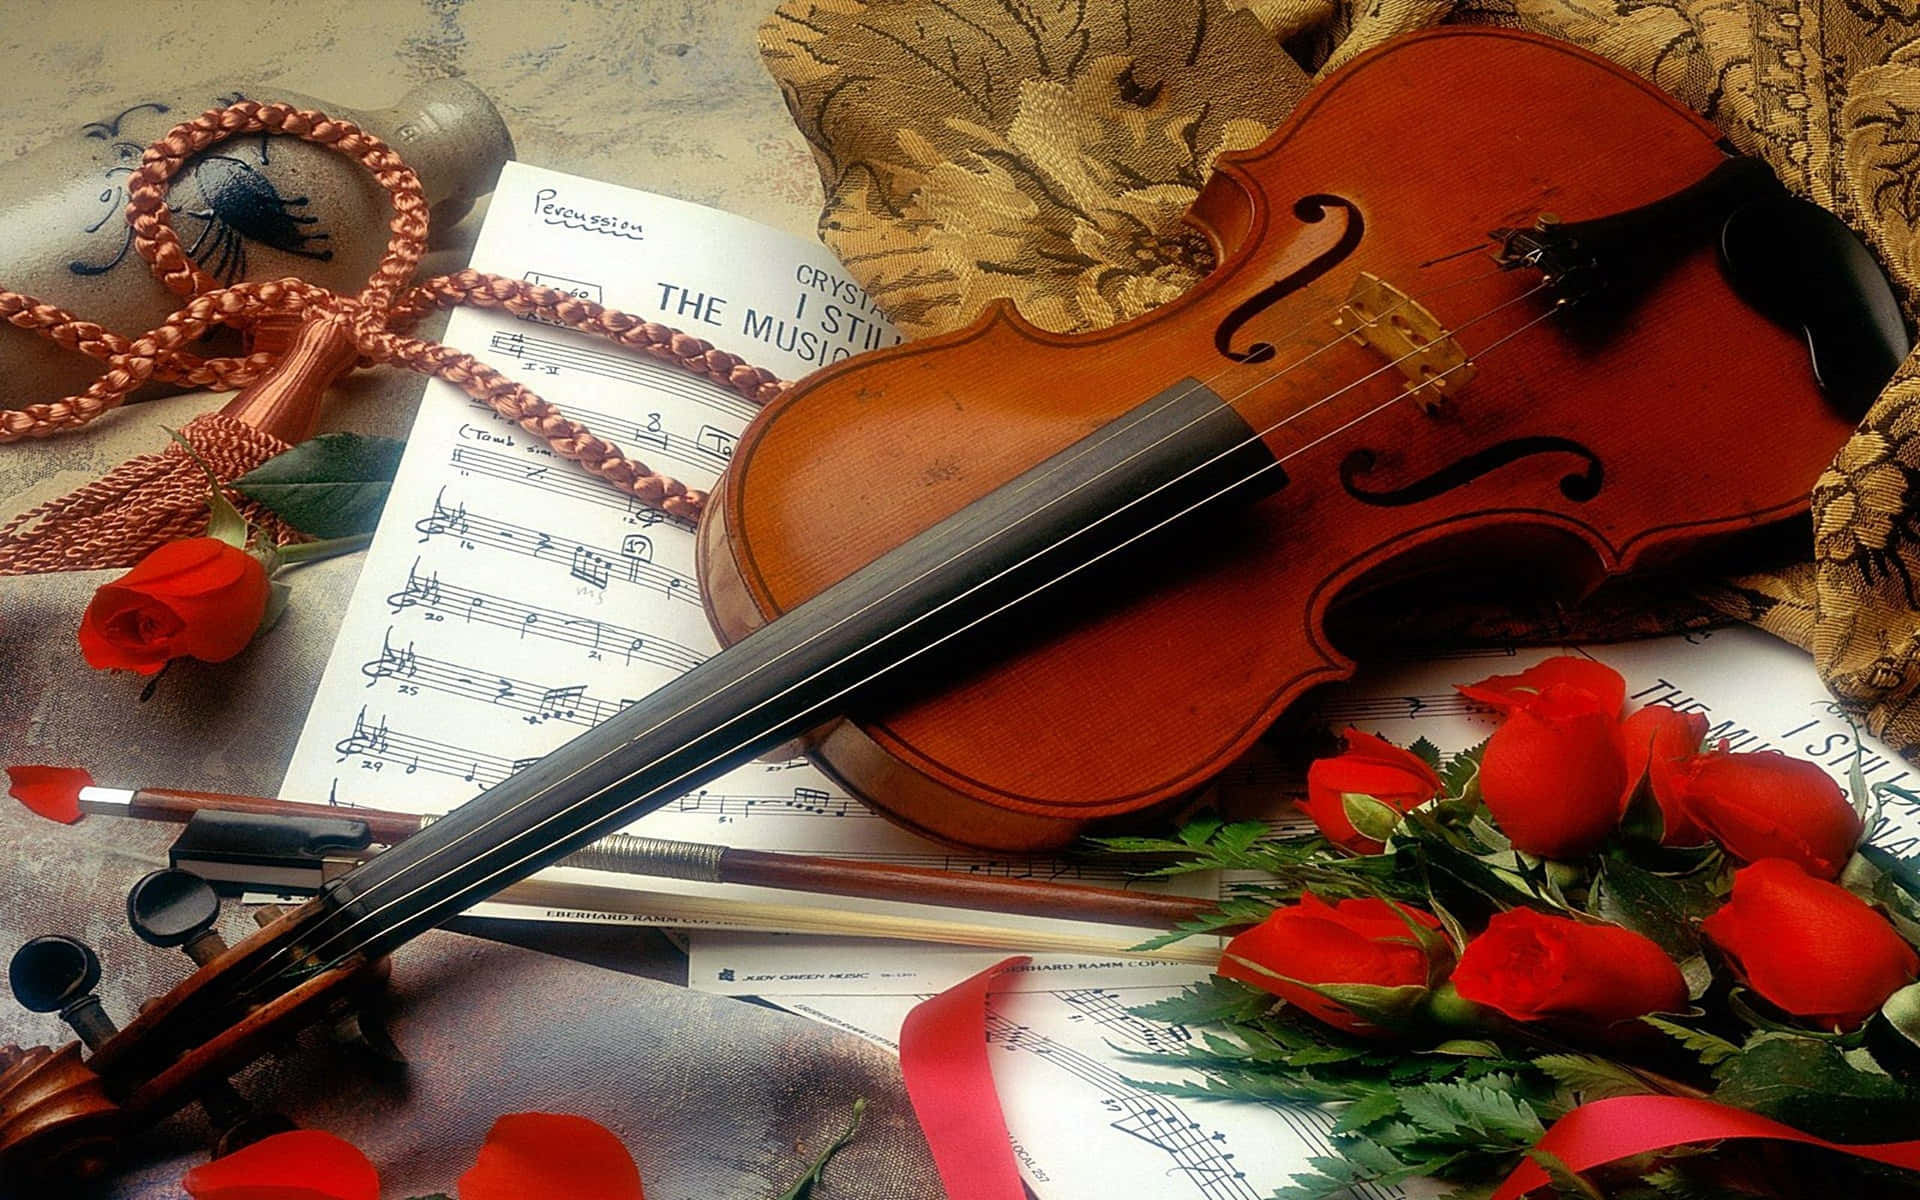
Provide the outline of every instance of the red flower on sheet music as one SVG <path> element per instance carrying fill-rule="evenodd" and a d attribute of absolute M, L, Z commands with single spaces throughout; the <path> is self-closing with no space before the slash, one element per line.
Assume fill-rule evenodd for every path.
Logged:
<path fill-rule="evenodd" d="M 1352 1033 L 1368 1035 L 1390 1032 L 1405 1023 L 1453 958 L 1451 948 L 1441 933 L 1438 919 L 1425 911 L 1373 898 L 1343 900 L 1333 906 L 1307 891 L 1297 905 L 1278 909 L 1256 926 L 1234 937 L 1225 950 L 1217 973 L 1279 996 L 1325 1023 Z"/>
<path fill-rule="evenodd" d="M 1821 879 L 1837 879 L 1864 835 L 1864 822 L 1840 787 L 1820 765 L 1772 751 L 1731 754 L 1723 751 L 1694 757 L 1677 767 L 1679 801 L 1688 815 L 1733 857 L 1748 862 L 1769 858 L 1790 859 Z"/>
<path fill-rule="evenodd" d="M 1708 840 L 1708 835 L 1686 810 L 1681 794 L 1683 764 L 1698 755 L 1708 727 L 1707 717 L 1699 713 L 1683 713 L 1664 705 L 1648 705 L 1631 714 L 1622 725 L 1621 734 L 1627 772 L 1627 795 L 1622 802 L 1623 812 L 1642 783 L 1649 787 L 1663 818 L 1662 844 L 1673 846 L 1696 846 Z"/>
<path fill-rule="evenodd" d="M 1510 692 L 1508 715 L 1489 740 L 1480 765 L 1479 782 L 1481 796 L 1499 828 L 1517 849 L 1549 859 L 1577 858 L 1595 850 L 1621 821 L 1629 783 L 1618 718 L 1619 698 L 1610 691 L 1599 694 L 1582 686 L 1551 682 L 1538 692 Z M 1475 685 L 1460 690 L 1479 699 Z"/>
<path fill-rule="evenodd" d="M 1688 989 L 1679 970 L 1661 947 L 1640 934 L 1615 925 L 1582 922 L 1521 907 L 1493 915 L 1485 931 L 1467 943 L 1451 981 L 1461 997 L 1520 1021 L 1556 1020 L 1583 1025 L 1608 1025 L 1653 1013 L 1682 1011 L 1687 1005 Z"/>
<path fill-rule="evenodd" d="M 645 1200 L 639 1173 L 625 1147 L 609 1130 L 584 1117 L 546 1114 L 516 1114 L 500 1118 L 489 1133 L 476 1162 L 458 1181 L 458 1200 L 526 1200 L 530 1197 L 565 1197 L 569 1200 Z M 381 1200 L 377 1170 L 355 1146 L 331 1134 L 304 1129 L 271 1137 L 188 1172 L 182 1184 L 193 1200 Z"/>
<path fill-rule="evenodd" d="M 268 572 L 256 556 L 212 536 L 164 543 L 122 577 L 99 588 L 85 613 L 77 635 L 86 662 L 97 668 L 125 668 L 144 674 L 156 674 L 171 658 L 186 657 L 218 662 L 234 657 L 250 642 L 266 614 L 269 590 Z"/>
<path fill-rule="evenodd" d="M 1307 798 L 1302 806 L 1327 840 L 1357 854 L 1376 854 L 1384 848 L 1384 840 L 1404 813 L 1434 798 L 1441 789 L 1441 780 L 1430 765 L 1412 752 L 1392 745 L 1371 734 L 1350 728 L 1345 734 L 1346 751 L 1338 756 L 1313 761 L 1307 773 Z"/>
<path fill-rule="evenodd" d="M 1791 860 L 1772 858 L 1753 863 L 1735 873 L 1730 901 L 1701 924 L 1702 931 L 1726 954 L 1740 978 L 1778 1008 L 1829 1029 L 1848 1030 L 1857 1026 L 1891 995 L 1920 975 L 1920 957 L 1879 912 L 1841 886 L 1813 877 Z"/>

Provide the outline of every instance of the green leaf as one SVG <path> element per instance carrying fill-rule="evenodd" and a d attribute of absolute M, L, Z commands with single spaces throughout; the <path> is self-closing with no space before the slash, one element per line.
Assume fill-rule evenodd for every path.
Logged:
<path fill-rule="evenodd" d="M 1860 1070 L 1848 1063 L 1840 1048 L 1812 1037 L 1777 1035 L 1757 1038 L 1715 1070 L 1719 1082 L 1713 1100 L 1770 1116 L 1802 1130 L 1840 1141 L 1867 1142 L 1912 1138 L 1920 1129 L 1920 1120 L 1915 1119 L 1918 1094 L 1886 1075 Z"/>
<path fill-rule="evenodd" d="M 217 487 L 209 494 L 209 520 L 208 535 L 238 549 L 245 549 L 251 532 L 247 521 Z"/>
<path fill-rule="evenodd" d="M 1620 1064 L 1592 1055 L 1566 1053 L 1539 1056 L 1533 1060 L 1533 1065 L 1576 1094 L 1581 1102 L 1618 1096 L 1646 1094 L 1655 1090 L 1648 1083 Z"/>
<path fill-rule="evenodd" d="M 401 440 L 338 432 L 313 438 L 270 460 L 235 482 L 234 486 L 302 532 L 319 538 L 334 538 L 372 531 L 377 523 L 404 448 Z"/>
<path fill-rule="evenodd" d="M 1398 1099 L 1391 1090 L 1381 1089 L 1357 1100 L 1342 1110 L 1332 1130 L 1334 1134 L 1356 1132 L 1374 1123 L 1399 1114 L 1401 1110 Z"/>
<path fill-rule="evenodd" d="M 1443 754 L 1439 747 L 1423 735 L 1418 738 L 1407 747 L 1408 751 L 1420 759 L 1437 772 L 1443 763 Z"/>
<path fill-rule="evenodd" d="M 1694 1055 L 1697 1061 L 1703 1066 L 1711 1068 L 1738 1054 L 1741 1050 L 1737 1044 L 1707 1032 L 1692 1029 L 1666 1018 L 1655 1016 L 1644 1016 L 1640 1020 L 1673 1038 Z"/>
<path fill-rule="evenodd" d="M 252 532 L 245 519 L 225 496 L 219 478 L 197 449 L 177 430 L 162 425 L 163 430 L 200 466 L 208 481 L 209 525 L 207 535 L 237 549 L 245 549 Z"/>
<path fill-rule="evenodd" d="M 1393 834 L 1401 819 L 1400 811 L 1370 795 L 1358 793 L 1342 793 L 1344 815 L 1356 831 L 1375 842 L 1386 842 Z"/>
<path fill-rule="evenodd" d="M 1514 1094 L 1513 1088 L 1496 1085 L 1506 1077 L 1490 1076 L 1485 1081 L 1468 1083 L 1434 1083 L 1403 1089 L 1398 1095 L 1403 1112 L 1419 1127 L 1446 1136 L 1468 1133 L 1504 1140 L 1517 1146 L 1529 1146 L 1544 1133 L 1544 1126 L 1530 1104 Z"/>
<path fill-rule="evenodd" d="M 1176 833 L 1177 838 L 1186 845 L 1193 848 L 1205 847 L 1216 832 L 1224 826 L 1224 821 L 1215 813 L 1204 813 L 1197 816 L 1179 829 Z"/>
<path fill-rule="evenodd" d="M 1131 1008 L 1134 1015 L 1165 1024 L 1197 1025 L 1252 1021 L 1271 1010 L 1277 1002 L 1276 997 L 1238 982 L 1217 976 L 1210 976 L 1204 981 L 1185 987 L 1179 995 Z"/>
<path fill-rule="evenodd" d="M 1695 923 L 1709 915 L 1718 907 L 1703 881 L 1662 876 L 1643 870 L 1617 855 L 1604 859 L 1588 904 L 1593 914 L 1644 935 L 1678 960 L 1701 954 L 1702 944 Z"/>
<path fill-rule="evenodd" d="M 1450 799 L 1478 803 L 1478 778 L 1481 760 L 1488 742 L 1484 740 L 1476 746 L 1453 755 L 1439 771 L 1442 783 L 1442 795 Z"/>

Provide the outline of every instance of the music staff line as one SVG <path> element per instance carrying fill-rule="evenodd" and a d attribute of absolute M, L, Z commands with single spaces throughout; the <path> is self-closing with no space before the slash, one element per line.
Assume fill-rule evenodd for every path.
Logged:
<path fill-rule="evenodd" d="M 1347 722 L 1396 719 L 1415 719 L 1446 716 L 1466 716 L 1491 713 L 1491 708 L 1455 692 L 1444 692 L 1397 696 L 1363 696 L 1329 699 L 1314 710 L 1315 717 L 1330 724 Z"/>
<path fill-rule="evenodd" d="M 596 491 L 606 493 L 604 500 L 617 508 L 626 506 L 621 496 L 574 464 L 556 455 L 549 457 L 537 450 L 521 456 L 462 444 L 450 449 L 449 462 L 456 469 L 532 486 L 577 499 L 593 499 Z M 664 430 L 653 431 L 617 417 L 574 408 L 571 412 L 592 424 L 593 430 L 617 441 L 627 453 L 650 460 L 662 457 L 714 477 L 726 469 L 736 439 L 732 433 L 703 424 L 697 440 Z"/>
<path fill-rule="evenodd" d="M 406 775 L 422 771 L 454 776 L 485 790 L 503 781 L 512 774 L 540 760 L 539 754 L 518 759 L 491 754 L 417 735 L 392 726 L 384 714 L 370 721 L 365 705 L 355 716 L 352 730 L 333 745 L 341 763 L 356 758 L 376 772 L 397 765 Z M 878 819 L 873 813 L 849 797 L 802 785 L 783 793 L 760 794 L 717 792 L 707 788 L 688 793 L 668 805 L 666 810 L 707 814 L 726 820 L 766 815 Z"/>
<path fill-rule="evenodd" d="M 1132 1086 L 1117 1071 L 1071 1047 L 990 1011 L 986 1019 L 988 1043 L 1008 1050 L 1030 1052 L 1096 1091 L 1110 1127 L 1134 1137 L 1166 1154 L 1173 1164 L 1169 1172 L 1187 1179 L 1205 1200 L 1259 1200 L 1262 1195 L 1233 1164 L 1234 1155 L 1223 1147 L 1225 1134 L 1217 1130 L 1207 1134 L 1172 1098 L 1148 1093 Z"/>
<path fill-rule="evenodd" d="M 495 333 L 491 337 L 489 348 L 556 375 L 560 369 L 580 371 L 662 392 L 702 405 L 730 419 L 741 422 L 751 421 L 757 411 L 754 405 L 719 388 L 682 371 L 668 369 L 641 358 L 572 345 L 566 342 L 516 333 Z"/>
<path fill-rule="evenodd" d="M 452 536 L 465 545 L 484 545 L 565 566 L 572 577 L 604 590 L 613 580 L 620 580 L 699 607 L 701 602 L 695 579 L 653 562 L 654 544 L 651 534 L 626 533 L 618 551 L 470 512 L 463 501 L 450 508 L 444 506 L 445 488 L 441 489 L 428 516 L 414 523 L 423 543 L 437 536 Z"/>
<path fill-rule="evenodd" d="M 399 649 L 394 648 L 391 627 L 383 638 L 380 656 L 365 662 L 361 668 L 370 688 L 389 678 L 404 687 L 423 688 L 520 711 L 528 724 L 543 724 L 552 720 L 591 728 L 635 703 L 635 699 L 606 700 L 586 694 L 585 685 L 547 686 L 416 653 L 412 642 Z"/>
<path fill-rule="evenodd" d="M 476 623 L 517 630 L 523 640 L 529 635 L 581 647 L 591 659 L 619 655 L 627 666 L 639 660 L 681 674 L 705 661 L 705 655 L 668 639 L 609 622 L 586 618 L 442 581 L 437 571 L 421 577 L 417 559 L 402 589 L 389 595 L 387 601 L 395 614 L 417 607 L 434 619 L 457 617 L 469 624 Z"/>

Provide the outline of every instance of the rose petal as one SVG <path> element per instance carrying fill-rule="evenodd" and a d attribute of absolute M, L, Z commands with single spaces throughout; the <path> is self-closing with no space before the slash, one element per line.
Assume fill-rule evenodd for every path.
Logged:
<path fill-rule="evenodd" d="M 493 1126 L 475 1164 L 458 1182 L 459 1200 L 531 1200 L 536 1197 L 564 1197 L 568 1200 L 644 1200 L 639 1173 L 625 1147 L 610 1131 L 585 1117 L 532 1113 L 503 1116 Z"/>
<path fill-rule="evenodd" d="M 315 1130 L 299 1130 L 272 1136 L 188 1172 L 182 1185 L 195 1200 L 379 1200 L 379 1180 L 374 1167 L 358 1149 L 334 1135 Z"/>
<path fill-rule="evenodd" d="M 1506 713 L 1528 705 L 1550 689 L 1558 689 L 1567 694 L 1579 694 L 1581 709 L 1603 714 L 1617 720 L 1625 699 L 1625 680 L 1609 666 L 1575 656 L 1559 656 L 1545 660 L 1515 675 L 1496 675 L 1471 684 L 1455 685 L 1463 695 Z"/>
<path fill-rule="evenodd" d="M 5 768 L 10 784 L 9 793 L 38 815 L 67 824 L 77 823 L 82 815 L 79 805 L 79 793 L 82 788 L 94 786 L 94 781 L 86 769 L 39 765 L 18 765 Z"/>

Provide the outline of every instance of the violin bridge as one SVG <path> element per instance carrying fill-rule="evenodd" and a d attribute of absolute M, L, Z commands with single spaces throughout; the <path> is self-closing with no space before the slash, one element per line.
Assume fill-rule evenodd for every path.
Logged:
<path fill-rule="evenodd" d="M 1363 271 L 1331 324 L 1376 351 L 1407 378 L 1406 391 L 1426 412 L 1434 412 L 1445 398 L 1459 394 L 1476 373 L 1476 367 L 1452 333 L 1428 310 L 1389 282 Z"/>

